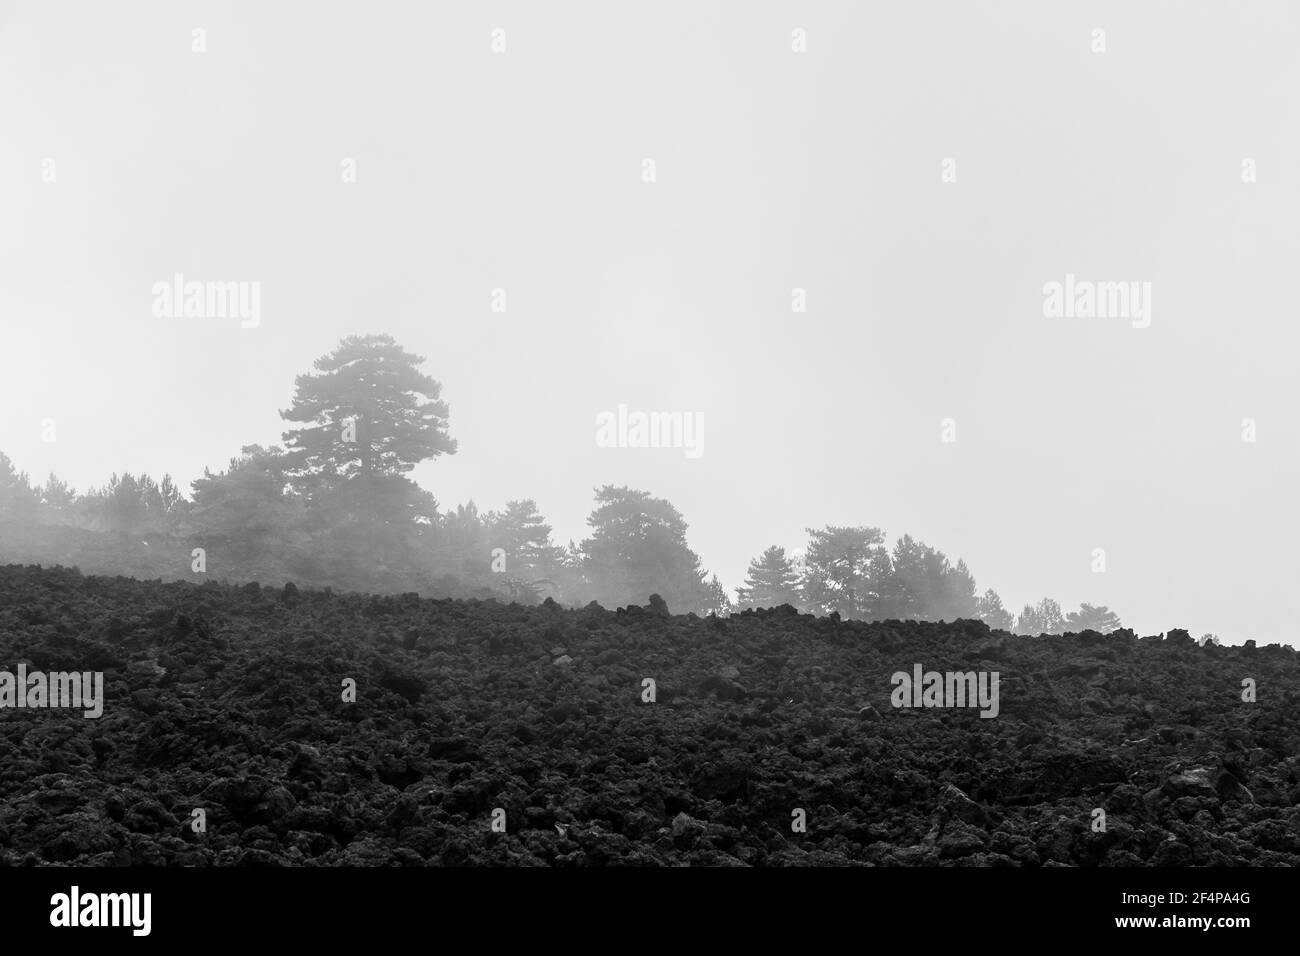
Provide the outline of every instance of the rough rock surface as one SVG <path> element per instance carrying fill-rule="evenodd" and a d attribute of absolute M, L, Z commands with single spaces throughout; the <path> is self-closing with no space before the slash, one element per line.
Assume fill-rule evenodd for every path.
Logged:
<path fill-rule="evenodd" d="M 325 593 L 306 590 L 84 577 L 74 570 L 0 567 L 0 670 L 103 671 L 105 703 L 99 720 L 68 710 L 0 709 L 0 864 L 181 865 L 1300 865 L 1300 663 L 1290 647 L 1212 647 L 1126 634 L 1023 638 L 990 631 L 979 622 L 862 624 L 799 615 L 787 608 L 717 619 L 647 613 Z M 985 720 L 972 708 L 894 709 L 890 676 L 918 663 L 928 670 L 1000 672 L 1000 713 Z M 1258 702 L 1240 699 L 1244 678 L 1256 681 Z M 505 810 L 505 833 L 491 830 L 495 808 Z M 1105 832 L 1093 830 L 1094 810 L 1105 810 Z M 647 676 L 655 681 L 655 702 L 642 699 Z M 356 682 L 356 703 L 343 700 L 348 679 Z M 797 810 L 804 810 L 805 833 L 791 828 Z M 191 826 L 201 808 L 207 832 Z"/>

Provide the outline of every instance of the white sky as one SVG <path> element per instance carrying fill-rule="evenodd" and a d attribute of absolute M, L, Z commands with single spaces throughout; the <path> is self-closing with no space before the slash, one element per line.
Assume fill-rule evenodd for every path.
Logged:
<path fill-rule="evenodd" d="M 483 510 L 533 496 L 562 541 L 584 537 L 595 485 L 630 484 L 671 500 L 691 523 L 690 543 L 730 589 L 769 543 L 801 549 L 806 525 L 870 524 L 918 537 L 961 559 L 1014 610 L 1043 596 L 1109 605 L 1142 634 L 1179 626 L 1226 639 L 1297 642 L 1288 595 L 1299 577 L 1295 268 L 1300 260 L 1300 15 L 1282 3 L 558 3 L 0 3 L 0 448 L 36 477 L 53 470 L 82 490 L 126 469 L 190 481 L 250 443 L 278 442 L 295 377 L 348 333 L 391 332 L 443 384 L 460 453 L 414 472 L 446 508 L 472 497 Z M 261 321 L 154 318 L 150 287 L 180 271 L 189 279 L 261 282 Z M 1043 283 L 1078 278 L 1152 283 L 1152 323 L 1043 317 Z M 703 414 L 705 451 L 596 448 L 595 415 L 618 407 Z M 957 442 L 940 443 L 940 419 L 955 418 Z M 344 157 L 357 159 L 358 182 L 339 181 Z M 494 287 L 507 290 L 508 312 L 489 311 Z M 808 312 L 791 313 L 794 287 L 807 289 Z M 943 158 L 956 159 L 957 182 L 939 181 Z M 807 30 L 807 53 L 791 52 L 792 29 Z M 1106 549 L 1107 573 L 1090 571 L 1095 547 Z M 1258 182 L 1242 183 L 1244 157 L 1256 160 Z M 1240 441 L 1245 417 L 1257 421 L 1257 442 Z M 655 159 L 657 182 L 642 183 L 642 159 Z M 208 52 L 192 53 L 192 29 L 202 27 Z M 43 419 L 56 420 L 57 441 L 41 442 Z M 1106 30 L 1106 53 L 1090 52 L 1096 27 Z M 41 182 L 44 159 L 55 159 L 56 183 Z M 489 49 L 496 28 L 505 29 L 506 53 Z"/>

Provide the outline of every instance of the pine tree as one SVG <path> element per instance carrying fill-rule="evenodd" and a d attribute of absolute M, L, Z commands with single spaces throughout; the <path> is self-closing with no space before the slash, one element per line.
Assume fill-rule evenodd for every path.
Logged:
<path fill-rule="evenodd" d="M 810 610 L 822 614 L 838 613 L 843 619 L 862 619 L 870 616 L 878 601 L 881 582 L 873 579 L 873 571 L 885 536 L 880 529 L 871 527 L 828 526 L 823 529 L 806 528 L 810 538 L 804 557 L 804 575 L 800 583 L 803 596 Z"/>
<path fill-rule="evenodd" d="M 941 551 L 905 535 L 897 541 L 892 555 L 890 581 L 885 589 L 884 614 L 890 618 L 921 620 L 951 620 L 976 617 L 978 610 L 974 579 L 963 560 L 953 567 Z"/>
<path fill-rule="evenodd" d="M 1003 605 L 1002 599 L 991 587 L 979 598 L 977 608 L 977 617 L 985 623 L 990 629 L 1011 631 L 1015 623 L 1014 617 Z"/>
<path fill-rule="evenodd" d="M 978 617 L 979 601 L 976 595 L 976 582 L 964 561 L 959 559 L 956 566 L 948 568 L 944 573 L 944 603 L 940 619 L 945 620 L 972 619 Z"/>
<path fill-rule="evenodd" d="M 169 475 L 165 475 L 161 483 L 144 473 L 137 476 L 127 473 L 120 475 L 114 473 L 104 487 L 91 490 L 80 504 L 96 523 L 120 534 L 131 536 L 165 534 L 173 531 L 187 504 Z"/>
<path fill-rule="evenodd" d="M 509 573 L 548 575 L 561 565 L 563 558 L 562 550 L 551 542 L 551 527 L 539 512 L 533 499 L 508 501 L 504 513 L 490 512 L 483 517 L 492 549 L 500 548 L 504 551 Z"/>
<path fill-rule="evenodd" d="M 440 397 L 441 385 L 418 369 L 425 358 L 405 352 L 388 334 L 346 337 L 334 351 L 313 363 L 318 374 L 298 375 L 292 407 L 280 413 L 286 421 L 304 423 L 302 427 L 283 433 L 288 450 L 287 471 L 300 479 L 348 479 L 359 475 L 392 477 L 408 472 L 420 461 L 455 452 L 458 444 L 447 433 L 449 407 Z"/>
<path fill-rule="evenodd" d="M 1034 607 L 1026 605 L 1016 624 L 1016 633 L 1034 636 L 1045 634 L 1057 635 L 1063 633 L 1064 621 L 1059 603 L 1050 598 L 1044 598 Z"/>
<path fill-rule="evenodd" d="M 1077 633 L 1087 630 L 1091 630 L 1101 633 L 1109 633 L 1121 627 L 1121 620 L 1116 614 L 1104 606 L 1095 607 L 1086 603 L 1082 603 L 1078 611 L 1070 612 L 1065 618 L 1065 631 Z"/>
<path fill-rule="evenodd" d="M 581 544 L 584 573 L 602 604 L 645 604 L 650 594 L 659 593 L 675 614 L 715 611 L 718 598 L 709 586 L 698 555 L 686 544 L 687 526 L 681 514 L 666 500 L 652 497 L 646 492 L 622 487 L 606 486 L 596 491 L 597 506 L 587 519 L 594 533 Z"/>
<path fill-rule="evenodd" d="M 77 498 L 75 491 L 66 482 L 59 479 L 51 472 L 45 484 L 40 490 L 40 497 L 42 505 L 56 513 L 64 513 L 71 509 Z"/>
<path fill-rule="evenodd" d="M 308 548 L 302 501 L 288 492 L 283 450 L 277 446 L 266 448 L 251 444 L 242 448 L 239 456 L 230 459 L 228 471 L 215 474 L 205 468 L 203 477 L 192 482 L 193 502 L 187 517 L 189 533 L 206 548 L 218 548 L 233 561 L 246 560 L 272 552 L 300 555 Z"/>
<path fill-rule="evenodd" d="M 34 515 L 39 499 L 38 493 L 31 487 L 28 474 L 16 470 L 11 460 L 4 453 L 0 451 L 0 520 L 26 520 Z"/>
<path fill-rule="evenodd" d="M 706 604 L 704 608 L 704 613 L 712 613 L 718 616 L 726 616 L 732 613 L 735 607 L 726 590 L 718 579 L 717 575 L 713 574 L 705 585 L 707 593 Z"/>
<path fill-rule="evenodd" d="M 784 548 L 773 545 L 765 550 L 762 555 L 752 560 L 748 568 L 744 586 L 737 589 L 737 606 L 741 608 L 768 608 L 788 604 L 797 608 L 802 606 L 798 574 L 792 561 L 788 559 Z"/>

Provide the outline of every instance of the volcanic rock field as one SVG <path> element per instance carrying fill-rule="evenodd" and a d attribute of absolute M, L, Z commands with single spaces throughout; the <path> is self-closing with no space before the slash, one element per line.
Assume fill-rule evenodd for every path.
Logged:
<path fill-rule="evenodd" d="M 512 604 L 82 576 L 76 569 L 0 566 L 0 671 L 103 672 L 103 716 L 88 719 L 78 709 L 0 709 L 0 863 L 13 866 L 80 864 L 96 866 L 749 865 L 1003 866 L 1294 865 L 1300 863 L 1300 662 L 1290 646 L 1201 647 L 1180 631 L 1139 639 L 1128 632 L 1018 638 L 975 621 L 862 623 L 800 615 L 788 607 L 719 619 L 667 615 L 660 606 L 568 609 Z M 937 671 L 999 673 L 998 716 L 967 707 L 893 707 L 891 674 Z"/>

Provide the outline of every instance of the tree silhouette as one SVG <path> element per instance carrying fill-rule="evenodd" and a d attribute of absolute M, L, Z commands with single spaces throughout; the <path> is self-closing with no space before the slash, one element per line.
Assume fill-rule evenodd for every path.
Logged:
<path fill-rule="evenodd" d="M 774 545 L 766 549 L 762 555 L 752 560 L 748 568 L 744 586 L 737 589 L 737 603 L 740 608 L 768 608 L 787 604 L 800 608 L 802 600 L 799 584 L 799 576 L 792 561 L 786 556 L 785 549 Z"/>
<path fill-rule="evenodd" d="M 1035 606 L 1026 605 L 1016 623 L 1016 633 L 1031 636 L 1046 634 L 1054 635 L 1063 633 L 1064 621 L 1059 603 L 1050 598 L 1044 598 Z"/>
<path fill-rule="evenodd" d="M 976 616 L 992 629 L 1010 631 L 1014 628 L 1015 621 L 1014 616 L 1004 606 L 1002 600 L 995 590 L 989 588 L 978 600 Z"/>
<path fill-rule="evenodd" d="M 1086 603 L 1081 603 L 1080 609 L 1066 615 L 1065 624 L 1065 631 L 1078 633 L 1087 630 L 1092 630 L 1101 633 L 1109 633 L 1121 627 L 1121 620 L 1116 614 L 1104 606 L 1095 607 Z"/>
<path fill-rule="evenodd" d="M 313 363 L 317 373 L 297 376 L 292 407 L 280 413 L 283 420 L 304 423 L 302 427 L 285 432 L 283 438 L 288 449 L 286 472 L 298 478 L 348 479 L 359 475 L 396 476 L 409 472 L 418 462 L 456 451 L 457 443 L 447 433 L 449 407 L 440 397 L 442 385 L 418 370 L 425 358 L 408 353 L 388 334 L 344 337 L 337 349 Z"/>
<path fill-rule="evenodd" d="M 114 473 L 106 485 L 88 493 L 82 506 L 89 511 L 92 519 L 108 529 L 123 535 L 166 533 L 172 530 L 186 503 L 169 475 L 165 475 L 161 484 L 146 474 L 135 476 L 127 472 L 120 476 Z"/>
<path fill-rule="evenodd" d="M 9 457 L 0 451 L 0 520 L 21 520 L 33 517 L 39 498 L 38 493 L 31 487 L 28 474 L 17 471 Z"/>
<path fill-rule="evenodd" d="M 65 514 L 71 511 L 77 499 L 76 492 L 66 482 L 59 479 L 52 471 L 45 484 L 40 490 L 40 500 L 42 505 L 56 514 Z"/>
<path fill-rule="evenodd" d="M 230 459 L 228 471 L 216 474 L 205 468 L 204 477 L 192 482 L 193 502 L 187 518 L 195 539 L 206 548 L 223 548 L 232 560 L 246 560 L 276 549 L 303 548 L 307 543 L 302 502 L 288 492 L 285 455 L 280 447 L 243 446 L 240 456 Z"/>
<path fill-rule="evenodd" d="M 880 558 L 884 536 L 880 529 L 866 526 L 828 526 L 823 529 L 806 528 L 810 538 L 804 557 L 804 575 L 801 585 L 805 601 L 812 610 L 822 614 L 839 613 L 842 618 L 864 618 L 870 616 L 881 596 Z"/>
<path fill-rule="evenodd" d="M 562 550 L 553 544 L 550 537 L 552 529 L 539 512 L 533 499 L 508 501 L 504 513 L 490 512 L 484 516 L 483 522 L 487 530 L 487 538 L 492 548 L 501 548 L 506 554 L 508 572 L 551 574 L 563 561 Z"/>
<path fill-rule="evenodd" d="M 644 604 L 652 593 L 660 594 L 674 613 L 717 611 L 719 596 L 705 579 L 698 556 L 686 543 L 687 526 L 681 514 L 667 500 L 651 497 L 648 492 L 607 485 L 596 491 L 596 506 L 587 520 L 594 533 L 581 544 L 584 572 L 594 591 L 606 602 Z"/>

